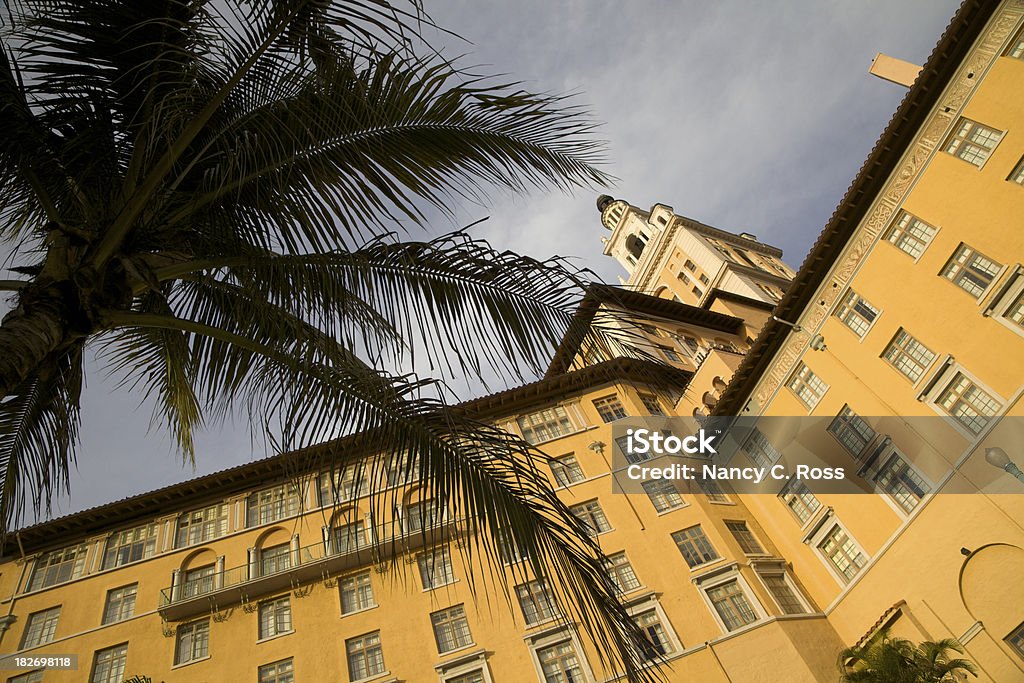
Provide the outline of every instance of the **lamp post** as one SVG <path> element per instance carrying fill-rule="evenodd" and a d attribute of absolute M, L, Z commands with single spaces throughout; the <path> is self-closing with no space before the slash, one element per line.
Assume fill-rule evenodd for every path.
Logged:
<path fill-rule="evenodd" d="M 1010 459 L 1005 450 L 999 447 L 992 447 L 985 450 L 985 459 L 991 465 L 1005 471 L 1024 483 L 1024 472 Z"/>

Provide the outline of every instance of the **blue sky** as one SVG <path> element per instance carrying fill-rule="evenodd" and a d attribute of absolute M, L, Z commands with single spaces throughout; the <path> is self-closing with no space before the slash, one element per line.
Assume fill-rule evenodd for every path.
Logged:
<path fill-rule="evenodd" d="M 437 38 L 448 56 L 466 54 L 464 63 L 511 76 L 538 92 L 574 92 L 603 124 L 599 134 L 610 143 L 607 170 L 621 180 L 608 193 L 645 208 L 656 202 L 672 205 L 676 212 L 733 232 L 748 231 L 784 249 L 788 263 L 798 266 L 906 92 L 866 74 L 874 54 L 879 51 L 921 64 L 928 55 L 959 4 L 950 0 L 780 1 L 776 2 L 633 0 L 627 3 L 604 0 L 519 0 L 511 3 L 462 0 L 426 1 L 427 9 L 436 23 L 468 39 Z M 248 424 L 229 424 L 200 436 L 196 468 L 181 463 L 164 434 L 149 430 L 150 407 L 138 405 L 138 397 L 113 392 L 112 385 L 95 372 L 90 375 L 82 413 L 82 441 L 70 499 L 57 500 L 52 514 L 62 515 L 264 457 L 263 445 L 250 443 Z M 623 273 L 615 262 L 601 255 L 602 229 L 594 203 L 597 192 L 580 191 L 575 194 L 497 195 L 488 206 L 456 206 L 456 223 L 434 226 L 438 233 L 489 215 L 475 233 L 502 247 L 541 257 L 570 255 L 611 282 Z"/>

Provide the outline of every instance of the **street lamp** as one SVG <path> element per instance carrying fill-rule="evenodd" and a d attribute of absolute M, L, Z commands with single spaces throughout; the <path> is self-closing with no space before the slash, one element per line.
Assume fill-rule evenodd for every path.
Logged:
<path fill-rule="evenodd" d="M 1024 482 L 1024 472 L 1010 459 L 1005 450 L 999 447 L 993 447 L 985 449 L 985 458 L 988 463 L 1012 475 L 1022 482 Z"/>

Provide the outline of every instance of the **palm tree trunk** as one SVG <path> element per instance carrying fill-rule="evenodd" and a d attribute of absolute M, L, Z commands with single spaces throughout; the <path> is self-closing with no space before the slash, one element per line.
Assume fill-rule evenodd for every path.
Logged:
<path fill-rule="evenodd" d="M 46 357 L 66 344 L 72 335 L 65 306 L 60 298 L 55 296 L 33 297 L 30 305 L 21 304 L 5 316 L 0 327 L 0 399 L 9 396 L 34 371 L 38 368 Z"/>

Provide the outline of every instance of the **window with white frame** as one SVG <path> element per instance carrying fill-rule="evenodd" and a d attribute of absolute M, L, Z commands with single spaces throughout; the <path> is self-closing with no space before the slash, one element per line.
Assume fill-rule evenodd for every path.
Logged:
<path fill-rule="evenodd" d="M 606 532 L 612 529 L 598 501 L 592 500 L 576 505 L 569 507 L 571 513 L 588 527 L 591 535 L 595 535 Z"/>
<path fill-rule="evenodd" d="M 828 385 L 823 381 L 804 363 L 800 362 L 792 375 L 788 383 L 789 388 L 809 410 L 813 410 L 828 389 Z"/>
<path fill-rule="evenodd" d="M 811 517 L 822 505 L 807 487 L 805 483 L 798 479 L 789 479 L 777 497 L 793 512 L 802 525 L 808 522 Z"/>
<path fill-rule="evenodd" d="M 37 671 L 32 671 L 9 678 L 7 683 L 43 683 L 43 670 L 35 670 Z"/>
<path fill-rule="evenodd" d="M 988 127 L 966 118 L 961 118 L 957 127 L 948 139 L 944 147 L 944 151 L 981 168 L 987 160 L 1003 136 L 1003 132 Z"/>
<path fill-rule="evenodd" d="M 260 602 L 258 606 L 258 638 L 261 640 L 292 632 L 292 615 L 289 596 L 286 595 L 275 599 Z"/>
<path fill-rule="evenodd" d="M 699 524 L 672 534 L 672 537 L 688 566 L 694 568 L 720 558 L 704 533 Z"/>
<path fill-rule="evenodd" d="M 339 554 L 354 552 L 365 546 L 367 542 L 365 524 L 362 520 L 339 525 L 333 528 L 332 533 L 333 552 Z"/>
<path fill-rule="evenodd" d="M 616 446 L 627 462 L 632 464 L 644 461 L 650 459 L 654 456 L 653 449 L 649 449 L 645 452 L 639 452 L 635 450 L 631 450 L 628 448 L 630 436 L 620 436 L 615 439 Z"/>
<path fill-rule="evenodd" d="M 892 449 L 890 453 L 883 455 L 883 460 L 874 477 L 877 484 L 884 491 L 907 513 L 912 512 L 920 502 L 923 497 L 930 491 L 930 487 L 924 479 L 906 460 L 898 451 Z"/>
<path fill-rule="evenodd" d="M 827 531 L 817 544 L 818 550 L 826 560 L 837 572 L 840 577 L 846 582 L 852 580 L 867 563 L 867 557 L 857 544 L 842 526 L 837 523 L 831 523 Z"/>
<path fill-rule="evenodd" d="M 228 530 L 228 514 L 229 506 L 225 503 L 220 503 L 198 510 L 187 512 L 179 516 L 177 523 L 175 547 L 180 548 L 206 542 L 226 535 Z"/>
<path fill-rule="evenodd" d="M 902 211 L 896 221 L 885 236 L 887 240 L 901 250 L 915 259 L 920 257 L 936 233 L 936 228 L 922 221 L 906 211 Z"/>
<path fill-rule="evenodd" d="M 349 614 L 369 609 L 376 606 L 370 572 L 364 572 L 359 574 L 346 577 L 339 581 L 339 586 L 342 614 Z"/>
<path fill-rule="evenodd" d="M 473 642 L 465 612 L 464 605 L 460 604 L 449 608 L 431 613 L 430 617 L 438 652 L 442 654 L 474 644 Z"/>
<path fill-rule="evenodd" d="M 551 460 L 550 465 L 552 473 L 558 485 L 565 487 L 584 480 L 585 476 L 580 465 L 574 455 L 570 454 L 557 458 Z"/>
<path fill-rule="evenodd" d="M 1008 178 L 1012 182 L 1024 186 L 1024 156 L 1021 159 L 1013 170 Z"/>
<path fill-rule="evenodd" d="M 611 395 L 594 400 L 593 403 L 597 411 L 603 422 L 608 423 L 626 417 L 627 414 L 619 398 L 615 395 Z"/>
<path fill-rule="evenodd" d="M 406 506 L 404 520 L 406 533 L 419 532 L 425 529 L 430 529 L 441 523 L 445 519 L 444 508 L 440 501 L 433 499 L 425 499 Z"/>
<path fill-rule="evenodd" d="M 531 626 L 553 618 L 557 615 L 556 605 L 544 581 L 540 580 L 535 580 L 514 587 L 523 614 L 526 625 Z"/>
<path fill-rule="evenodd" d="M 769 467 L 781 458 L 781 453 L 770 443 L 765 435 L 758 428 L 753 428 L 749 436 L 743 444 L 742 449 L 750 458 L 753 463 L 759 467 Z"/>
<path fill-rule="evenodd" d="M 660 513 L 684 506 L 684 500 L 675 487 L 672 481 L 663 479 L 642 482 L 642 488 L 648 496 L 656 511 Z"/>
<path fill-rule="evenodd" d="M 214 564 L 188 570 L 184 573 L 182 585 L 182 597 L 186 598 L 210 593 L 214 590 L 216 569 Z"/>
<path fill-rule="evenodd" d="M 258 683 L 294 683 L 294 673 L 293 658 L 285 659 L 258 667 Z"/>
<path fill-rule="evenodd" d="M 209 653 L 209 619 L 205 619 L 177 626 L 174 665 L 178 665 L 206 658 Z"/>
<path fill-rule="evenodd" d="M 383 674 L 385 669 L 382 647 L 379 630 L 360 636 L 345 640 L 349 677 L 349 681 L 357 681 Z"/>
<path fill-rule="evenodd" d="M 713 607 L 720 618 L 727 631 L 733 631 L 759 620 L 750 600 L 737 579 L 732 579 L 706 588 L 705 592 Z"/>
<path fill-rule="evenodd" d="M 84 544 L 63 548 L 45 553 L 36 560 L 28 590 L 32 591 L 67 582 L 80 577 L 84 572 L 88 546 Z"/>
<path fill-rule="evenodd" d="M 791 584 L 784 571 L 760 571 L 759 575 L 768 591 L 784 614 L 803 614 L 807 612 L 803 602 L 799 598 L 795 589 Z"/>
<path fill-rule="evenodd" d="M 641 585 L 627 557 L 625 552 L 619 552 L 608 556 L 605 566 L 606 572 L 619 593 L 626 593 L 638 589 Z"/>
<path fill-rule="evenodd" d="M 1015 287 L 1010 290 L 1004 298 L 1008 303 L 1001 307 L 1000 306 L 999 317 L 1015 326 L 1020 330 L 1024 332 L 1024 285 L 1024 275 L 1019 275 L 1015 283 Z"/>
<path fill-rule="evenodd" d="M 1005 54 L 1009 57 L 1024 60 L 1024 30 L 1021 30 L 1011 42 Z"/>
<path fill-rule="evenodd" d="M 513 564 L 526 559 L 526 553 L 520 548 L 511 532 L 508 529 L 500 528 L 497 531 L 497 543 L 498 553 L 504 564 Z"/>
<path fill-rule="evenodd" d="M 701 477 L 697 479 L 697 483 L 700 490 L 707 498 L 711 502 L 722 503 L 729 502 L 729 499 L 720 486 L 715 480 Z"/>
<path fill-rule="evenodd" d="M 417 559 L 421 580 L 424 590 L 429 590 L 453 583 L 455 579 L 449 550 L 446 546 L 419 554 Z"/>
<path fill-rule="evenodd" d="M 22 638 L 20 649 L 24 650 L 48 643 L 53 640 L 61 611 L 61 606 L 48 609 L 30 614 L 26 622 L 26 626 Z"/>
<path fill-rule="evenodd" d="M 418 456 L 411 456 L 407 453 L 400 453 L 387 456 L 384 460 L 385 474 L 388 486 L 396 486 L 413 482 L 419 479 L 420 460 Z"/>
<path fill-rule="evenodd" d="M 372 474 L 368 466 L 358 463 L 326 473 L 322 473 L 319 478 L 319 499 L 321 505 L 330 505 L 350 501 L 368 494 L 370 487 L 370 479 Z"/>
<path fill-rule="evenodd" d="M 937 407 L 952 417 L 972 434 L 977 435 L 984 429 L 989 422 L 1002 408 L 1001 402 L 979 386 L 967 374 L 957 371 L 939 392 L 934 402 Z"/>
<path fill-rule="evenodd" d="M 260 576 L 266 576 L 284 571 L 291 567 L 291 547 L 289 543 L 285 543 L 264 548 L 259 551 L 260 566 Z"/>
<path fill-rule="evenodd" d="M 674 348 L 664 346 L 657 347 L 668 361 L 674 363 L 681 363 L 682 359 Z M 694 292 L 696 296 L 700 297 L 702 294 L 698 288 L 694 287 Z"/>
<path fill-rule="evenodd" d="M 665 413 L 656 395 L 643 393 L 638 393 L 639 397 L 646 410 L 653 416 L 664 416 Z"/>
<path fill-rule="evenodd" d="M 744 553 L 748 555 L 755 554 L 764 554 L 765 550 L 744 521 L 727 521 L 724 523 Z"/>
<path fill-rule="evenodd" d="M 138 584 L 136 583 L 108 591 L 101 624 L 110 624 L 128 619 L 134 615 L 135 606 Z"/>
<path fill-rule="evenodd" d="M 110 536 L 107 542 L 103 562 L 103 568 L 108 569 L 151 557 L 156 551 L 157 526 L 154 522 L 137 527 L 116 532 Z"/>
<path fill-rule="evenodd" d="M 486 683 L 487 679 L 485 679 L 483 669 L 478 669 L 452 677 L 444 679 L 444 683 Z"/>
<path fill-rule="evenodd" d="M 847 404 L 828 426 L 828 432 L 833 435 L 846 450 L 858 460 L 864 457 L 868 444 L 875 438 L 876 432 L 868 423 L 850 409 Z"/>
<path fill-rule="evenodd" d="M 576 432 L 576 426 L 569 414 L 563 406 L 556 406 L 518 417 L 517 422 L 524 439 L 533 444 L 538 443 Z"/>
<path fill-rule="evenodd" d="M 937 355 L 901 327 L 892 340 L 881 355 L 888 363 L 913 382 L 917 382 L 934 360 Z"/>
<path fill-rule="evenodd" d="M 128 644 L 123 644 L 101 650 L 95 652 L 90 683 L 123 683 L 125 670 Z"/>
<path fill-rule="evenodd" d="M 942 271 L 942 275 L 975 298 L 980 298 L 990 285 L 1003 266 L 988 258 L 965 243 L 961 243 Z"/>
<path fill-rule="evenodd" d="M 1006 636 L 1005 640 L 1020 658 L 1024 659 L 1024 623 L 1021 623 Z"/>
<path fill-rule="evenodd" d="M 568 640 L 538 649 L 536 653 L 544 679 L 544 683 L 575 683 L 585 681 L 585 676 L 581 660 L 572 641 Z"/>
<path fill-rule="evenodd" d="M 863 337 L 878 316 L 880 311 L 854 291 L 850 290 L 844 298 L 835 313 L 836 317 L 859 337 Z"/>
<path fill-rule="evenodd" d="M 300 508 L 300 498 L 297 486 L 293 482 L 251 493 L 247 499 L 247 528 L 271 523 L 297 514 Z"/>
<path fill-rule="evenodd" d="M 649 660 L 655 659 L 659 656 L 664 656 L 672 653 L 675 650 L 656 609 L 651 608 L 633 616 L 634 621 L 644 634 L 647 643 L 642 645 L 645 658 Z"/>

